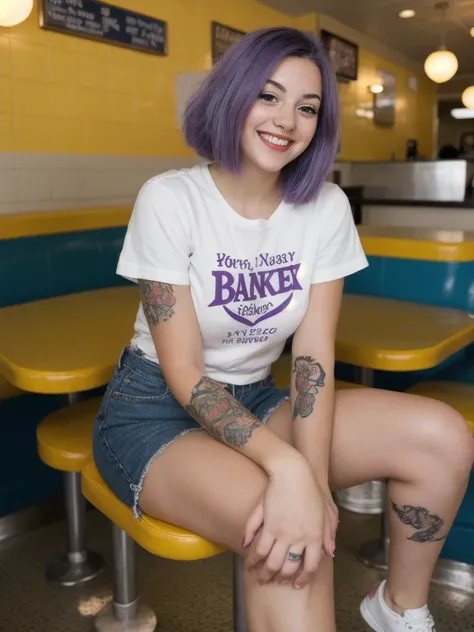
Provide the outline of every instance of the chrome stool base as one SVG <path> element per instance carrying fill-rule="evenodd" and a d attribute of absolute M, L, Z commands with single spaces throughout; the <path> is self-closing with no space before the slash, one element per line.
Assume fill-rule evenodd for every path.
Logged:
<path fill-rule="evenodd" d="M 464 563 L 448 559 L 440 558 L 435 568 L 432 581 L 437 584 L 474 594 L 474 565 Z"/>
<path fill-rule="evenodd" d="M 153 632 L 156 630 L 157 620 L 154 612 L 147 606 L 136 603 L 131 605 L 131 611 L 128 616 L 125 607 L 114 603 L 110 603 L 101 610 L 95 618 L 94 624 L 96 632 Z"/>
<path fill-rule="evenodd" d="M 157 620 L 153 611 L 147 606 L 140 604 L 136 579 L 136 567 L 135 542 L 120 528 L 112 522 L 112 531 L 114 562 L 114 578 L 113 601 L 103 608 L 95 617 L 94 626 L 98 632 L 155 632 L 157 624 Z"/>
<path fill-rule="evenodd" d="M 52 562 L 48 566 L 45 574 L 48 581 L 64 586 L 72 586 L 86 582 L 96 577 L 103 570 L 104 560 L 100 554 L 86 550 L 86 503 L 81 490 L 81 472 L 64 472 L 65 497 L 67 534 L 67 554 Z"/>
<path fill-rule="evenodd" d="M 384 549 L 383 540 L 379 539 L 364 543 L 360 548 L 357 554 L 358 559 L 367 566 L 375 569 L 386 571 L 388 567 L 388 552 Z"/>
<path fill-rule="evenodd" d="M 46 579 L 50 582 L 65 586 L 72 586 L 86 582 L 94 578 L 100 574 L 104 567 L 104 561 L 101 555 L 94 552 L 86 551 L 80 554 L 76 553 L 61 556 L 58 560 L 49 564 L 45 573 Z"/>
<path fill-rule="evenodd" d="M 139 603 L 136 567 L 135 543 L 128 534 L 117 525 L 112 523 L 114 575 L 113 601 L 103 608 L 95 617 L 94 624 L 96 632 L 154 632 L 157 625 L 157 620 L 153 610 Z M 233 559 L 233 632 L 248 632 L 246 621 L 244 602 L 243 569 L 242 559 L 235 553 Z"/>
<path fill-rule="evenodd" d="M 432 583 L 474 594 L 474 565 L 472 565 L 443 558 L 439 558 L 433 574 Z M 384 547 L 382 538 L 363 544 L 360 548 L 357 554 L 358 559 L 367 566 L 382 571 L 387 571 L 388 567 L 388 547 Z"/>

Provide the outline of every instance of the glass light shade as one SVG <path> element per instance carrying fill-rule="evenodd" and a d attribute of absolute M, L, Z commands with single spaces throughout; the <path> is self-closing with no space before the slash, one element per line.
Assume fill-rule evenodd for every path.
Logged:
<path fill-rule="evenodd" d="M 430 79 L 436 83 L 443 83 L 450 80 L 456 73 L 458 69 L 458 61 L 455 55 L 451 51 L 445 50 L 439 50 L 432 53 L 426 58 L 424 66 L 425 72 Z"/>
<path fill-rule="evenodd" d="M 374 94 L 379 94 L 379 93 L 383 92 L 384 88 L 383 85 L 379 84 L 372 84 L 370 87 L 370 91 Z"/>
<path fill-rule="evenodd" d="M 464 106 L 468 109 L 474 109 L 474 84 L 463 91 L 461 99 Z"/>
<path fill-rule="evenodd" d="M 398 12 L 398 17 L 402 19 L 409 19 L 413 18 L 416 14 L 415 10 L 411 9 L 406 9 Z"/>
<path fill-rule="evenodd" d="M 451 116 L 456 119 L 474 119 L 474 109 L 460 108 L 455 108 L 451 110 Z"/>
<path fill-rule="evenodd" d="M 32 11 L 34 0 L 0 0 L 0 26 L 5 27 L 10 27 L 15 26 L 26 20 Z"/>

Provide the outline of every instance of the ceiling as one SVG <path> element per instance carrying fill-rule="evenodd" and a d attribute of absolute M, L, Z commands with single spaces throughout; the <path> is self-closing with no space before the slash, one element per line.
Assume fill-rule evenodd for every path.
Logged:
<path fill-rule="evenodd" d="M 326 14 L 362 33 L 376 39 L 414 61 L 422 64 L 427 56 L 440 46 L 443 27 L 440 12 L 434 9 L 435 0 L 262 0 L 267 4 L 290 15 L 299 15 L 313 11 Z M 453 51 L 458 58 L 459 62 L 456 84 L 474 84 L 474 38 L 470 36 L 469 29 L 474 26 L 474 0 L 451 0 L 445 30 L 447 48 Z M 396 14 L 403 9 L 416 9 L 416 16 L 411 19 L 399 19 Z M 448 82 L 441 87 L 443 92 L 453 91 L 454 83 Z"/>

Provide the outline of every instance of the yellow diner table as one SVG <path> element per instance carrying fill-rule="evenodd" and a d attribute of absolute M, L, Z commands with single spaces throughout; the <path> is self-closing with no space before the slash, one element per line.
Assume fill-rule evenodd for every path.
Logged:
<path fill-rule="evenodd" d="M 92 389 L 106 384 L 110 378 L 122 349 L 129 341 L 133 332 L 133 325 L 139 302 L 139 293 L 136 285 L 78 293 L 4 308 L 0 309 L 0 375 L 20 389 L 31 392 L 47 394 L 72 394 Z M 336 342 L 336 356 L 338 360 L 367 370 L 408 371 L 428 368 L 437 365 L 450 355 L 474 342 L 474 318 L 459 310 L 429 306 L 383 298 L 349 294 L 344 296 Z"/>
<path fill-rule="evenodd" d="M 467 262 L 474 261 L 474 231 L 454 230 L 431 228 L 366 225 L 358 225 L 358 230 L 365 253 L 369 256 L 376 256 L 431 261 Z"/>
<path fill-rule="evenodd" d="M 336 357 L 338 361 L 361 367 L 361 384 L 371 385 L 372 370 L 399 371 L 409 371 L 425 369 L 436 366 L 451 355 L 474 342 L 474 315 L 470 315 L 464 311 L 391 299 L 352 294 L 344 295 L 336 339 Z"/>
<path fill-rule="evenodd" d="M 13 385 L 25 391 L 44 394 L 74 394 L 104 385 L 110 379 L 123 347 L 129 342 L 133 333 L 133 326 L 139 302 L 139 292 L 136 286 L 89 291 L 7 307 L 0 309 L 0 374 Z"/>

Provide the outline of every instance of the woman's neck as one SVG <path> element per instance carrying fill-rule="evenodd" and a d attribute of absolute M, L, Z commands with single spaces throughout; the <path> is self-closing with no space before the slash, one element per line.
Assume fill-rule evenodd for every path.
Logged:
<path fill-rule="evenodd" d="M 249 219 L 268 219 L 280 204 L 283 192 L 280 179 L 280 172 L 263 172 L 255 168 L 244 167 L 239 173 L 230 173 L 214 162 L 209 168 L 215 183 L 221 193 L 236 212 Z"/>

